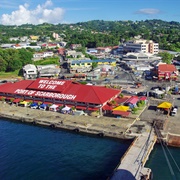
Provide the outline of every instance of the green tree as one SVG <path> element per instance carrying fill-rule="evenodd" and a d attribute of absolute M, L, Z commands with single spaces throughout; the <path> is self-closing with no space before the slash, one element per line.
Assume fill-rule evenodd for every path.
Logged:
<path fill-rule="evenodd" d="M 7 63 L 4 59 L 0 58 L 0 72 L 3 71 L 3 72 L 6 71 L 7 65 Z"/>
<path fill-rule="evenodd" d="M 95 69 L 98 65 L 98 63 L 96 62 L 92 62 L 92 69 Z"/>
<path fill-rule="evenodd" d="M 20 60 L 16 59 L 17 60 L 13 60 L 9 61 L 7 71 L 14 71 L 19 69 L 22 68 L 22 64 Z"/>
<path fill-rule="evenodd" d="M 26 65 L 27 64 L 32 64 L 32 60 L 33 54 L 32 52 L 25 49 L 20 49 L 18 53 L 19 53 L 19 58 L 22 64 L 22 66 Z"/>
<path fill-rule="evenodd" d="M 31 41 L 30 46 L 37 46 L 37 43 L 36 42 L 32 42 Z"/>
<path fill-rule="evenodd" d="M 171 54 L 167 52 L 160 52 L 159 55 L 162 59 L 162 61 L 168 64 L 171 64 L 172 62 L 172 60 L 174 56 Z"/>
<path fill-rule="evenodd" d="M 22 67 L 22 64 L 20 60 L 19 59 L 19 55 L 18 50 L 14 49 L 8 49 L 4 51 L 3 56 L 4 54 L 4 59 L 6 60 L 7 64 L 7 66 L 6 71 L 9 72 L 14 71 Z"/>

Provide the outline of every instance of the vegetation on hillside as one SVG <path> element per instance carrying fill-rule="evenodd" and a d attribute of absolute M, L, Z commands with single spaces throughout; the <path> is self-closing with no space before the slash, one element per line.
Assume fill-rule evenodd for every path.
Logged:
<path fill-rule="evenodd" d="M 32 59 L 33 55 L 32 52 L 29 51 L 25 49 L 0 49 L 0 72 L 12 72 L 17 70 L 21 68 L 25 65 L 28 64 L 32 64 Z"/>
<path fill-rule="evenodd" d="M 161 49 L 176 51 L 180 51 L 180 23 L 172 21 L 170 22 L 154 19 L 155 20 L 135 21 L 136 22 L 130 21 L 110 21 L 96 20 L 85 22 L 81 22 L 74 24 L 58 24 L 56 25 L 44 23 L 45 24 L 35 25 L 27 24 L 19 26 L 6 26 L 0 25 L 0 43 L 8 43 L 13 42 L 8 38 L 13 37 L 21 37 L 26 36 L 35 35 L 39 36 L 39 40 L 44 43 L 46 37 L 50 37 L 51 40 L 55 40 L 52 36 L 53 32 L 58 33 L 64 41 L 68 42 L 67 47 L 69 44 L 80 43 L 83 47 L 87 47 L 110 46 L 119 45 L 119 44 L 136 36 L 140 35 L 142 39 L 152 40 L 159 43 Z M 14 41 L 17 43 L 19 41 Z"/>
<path fill-rule="evenodd" d="M 54 64 L 59 65 L 60 64 L 59 61 L 59 57 L 56 57 L 52 58 L 47 58 L 42 60 L 34 61 L 33 64 L 36 65 L 43 65 Z"/>
<path fill-rule="evenodd" d="M 159 43 L 161 49 L 176 51 L 180 51 L 180 23 L 172 21 L 170 22 L 160 20 L 132 21 L 113 21 L 93 20 L 95 21 L 81 22 L 74 24 L 59 24 L 55 25 L 46 23 L 40 24 L 38 25 L 26 24 L 19 26 L 8 26 L 0 25 L 0 44 L 9 43 L 19 43 L 21 37 L 33 35 L 39 36 L 39 42 L 46 42 L 46 38 L 49 37 L 52 41 L 56 41 L 52 36 L 53 32 L 58 33 L 60 36 L 59 43 L 61 40 L 67 42 L 67 48 L 71 44 L 77 44 L 81 43 L 82 47 L 76 50 L 83 53 L 87 57 L 91 59 L 95 59 L 95 57 L 86 53 L 86 48 L 93 48 L 101 46 L 113 46 L 118 45 L 137 36 L 138 37 L 149 40 L 152 40 Z M 27 64 L 43 65 L 50 64 L 59 64 L 59 58 L 57 57 L 34 62 L 32 61 L 33 53 L 36 51 L 28 47 L 27 49 L 0 49 L 0 69 L 1 75 L 12 72 L 12 76 L 19 73 L 23 66 Z M 164 62 L 170 63 L 173 57 L 168 53 L 160 53 L 159 55 L 162 57 Z M 19 40 L 15 41 L 9 39 L 13 37 L 19 37 Z M 180 60 L 180 55 L 174 59 Z M 94 68 L 96 67 L 96 64 L 93 64 Z"/>

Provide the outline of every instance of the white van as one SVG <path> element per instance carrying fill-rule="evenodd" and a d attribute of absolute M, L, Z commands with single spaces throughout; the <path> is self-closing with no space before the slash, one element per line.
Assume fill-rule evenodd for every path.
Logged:
<path fill-rule="evenodd" d="M 171 111 L 170 114 L 172 116 L 176 116 L 177 114 L 178 107 L 176 106 L 174 106 Z"/>

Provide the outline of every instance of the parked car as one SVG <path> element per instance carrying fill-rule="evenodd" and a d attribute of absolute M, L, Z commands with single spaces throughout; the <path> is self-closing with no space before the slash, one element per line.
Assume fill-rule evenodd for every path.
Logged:
<path fill-rule="evenodd" d="M 171 111 L 170 114 L 172 116 L 176 116 L 177 115 L 178 107 L 176 106 L 174 106 Z"/>
<path fill-rule="evenodd" d="M 106 79 L 108 78 L 104 79 L 104 81 L 109 82 L 110 80 L 111 79 Z"/>
<path fill-rule="evenodd" d="M 148 95 L 149 93 L 149 97 L 155 97 L 155 93 L 153 92 L 149 92 Z"/>
<path fill-rule="evenodd" d="M 145 76 L 145 80 L 152 80 L 153 79 L 152 76 Z"/>
<path fill-rule="evenodd" d="M 119 79 L 119 76 L 118 75 L 113 78 L 115 79 Z"/>
<path fill-rule="evenodd" d="M 138 92 L 137 95 L 140 96 L 147 96 L 147 92 Z"/>
<path fill-rule="evenodd" d="M 122 93 L 123 94 L 136 95 L 137 95 L 137 92 L 134 91 L 122 90 L 121 94 Z"/>
<path fill-rule="evenodd" d="M 122 90 L 121 93 L 124 94 L 131 94 L 130 91 L 124 90 Z"/>
<path fill-rule="evenodd" d="M 151 90 L 153 90 L 157 89 L 163 91 L 161 90 L 166 90 L 164 88 L 159 86 L 154 86 L 156 87 L 152 87 Z"/>

